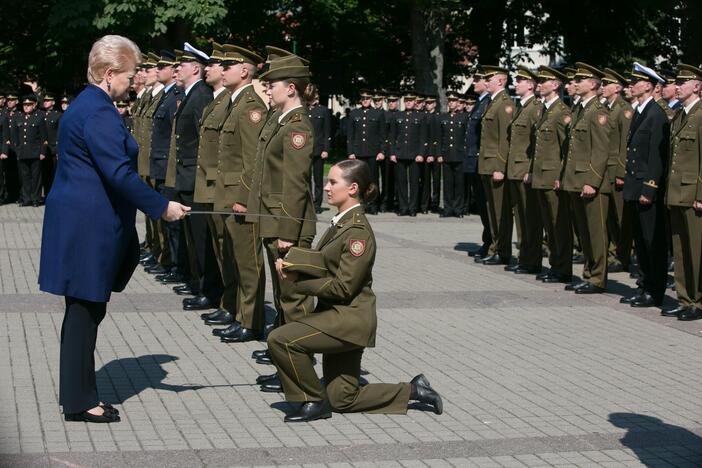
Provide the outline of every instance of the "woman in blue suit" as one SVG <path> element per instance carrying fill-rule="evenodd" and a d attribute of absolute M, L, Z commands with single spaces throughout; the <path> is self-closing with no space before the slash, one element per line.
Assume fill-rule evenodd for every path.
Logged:
<path fill-rule="evenodd" d="M 136 172 L 137 144 L 125 127 L 113 102 L 127 96 L 136 65 L 142 59 L 139 50 L 131 40 L 120 36 L 108 35 L 97 41 L 91 49 L 88 67 L 88 85 L 63 115 L 58 138 L 58 164 L 54 183 L 46 201 L 42 240 L 39 282 L 42 291 L 65 296 L 66 308 L 61 333 L 60 372 L 60 402 L 66 420 L 94 422 L 119 422 L 119 412 L 110 405 L 102 404 L 98 398 L 95 374 L 94 353 L 98 325 L 104 317 L 111 292 L 124 289 L 138 262 L 139 249 L 135 224 L 136 208 L 154 219 L 163 218 L 169 221 L 184 218 L 189 208 L 167 200 L 140 180 Z"/>

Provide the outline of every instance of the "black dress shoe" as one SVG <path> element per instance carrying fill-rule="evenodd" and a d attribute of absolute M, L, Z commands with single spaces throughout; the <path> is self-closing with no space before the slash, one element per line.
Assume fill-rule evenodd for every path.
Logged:
<path fill-rule="evenodd" d="M 411 387 L 410 399 L 433 406 L 434 412 L 438 415 L 443 414 L 443 403 L 440 396 L 431 386 L 427 378 L 423 374 L 419 374 L 410 381 Z"/>
<path fill-rule="evenodd" d="M 513 272 L 519 268 L 519 264 L 515 264 L 513 265 L 507 265 L 504 267 L 504 271 Z"/>
<path fill-rule="evenodd" d="M 154 258 L 153 258 L 143 262 L 140 262 L 142 266 L 146 269 L 147 268 L 151 268 L 155 267 L 158 263 L 156 259 Z"/>
<path fill-rule="evenodd" d="M 207 319 L 216 317 L 217 316 L 225 310 L 219 308 L 215 310 L 210 312 L 205 312 L 200 314 L 200 318 L 203 320 L 207 320 Z"/>
<path fill-rule="evenodd" d="M 686 311 L 682 312 L 678 315 L 678 320 L 683 321 L 693 321 L 697 320 L 702 319 L 702 310 L 694 307 L 689 307 Z"/>
<path fill-rule="evenodd" d="M 542 268 L 540 267 L 539 267 L 518 266 L 517 268 L 512 271 L 516 274 L 537 274 L 541 272 Z"/>
<path fill-rule="evenodd" d="M 283 392 L 282 384 L 279 377 L 277 372 L 274 377 L 264 382 L 260 386 L 260 391 L 270 393 L 279 393 Z"/>
<path fill-rule="evenodd" d="M 221 341 L 225 343 L 241 343 L 251 341 L 259 340 L 261 336 L 261 332 L 259 330 L 255 330 L 246 328 L 240 328 L 235 335 L 231 336 L 221 335 Z"/>
<path fill-rule="evenodd" d="M 212 329 L 212 334 L 219 337 L 230 336 L 235 336 L 241 328 L 241 324 L 235 320 L 234 323 L 225 328 Z"/>
<path fill-rule="evenodd" d="M 274 374 L 263 375 L 259 375 L 256 379 L 256 383 L 260 385 L 266 383 L 270 381 L 278 378 L 278 374 L 276 373 L 272 373 Z"/>
<path fill-rule="evenodd" d="M 86 411 L 78 413 L 68 413 L 64 414 L 65 421 L 87 422 L 94 423 L 110 423 L 122 421 L 120 417 L 116 412 L 105 410 L 102 415 L 94 415 Z"/>
<path fill-rule="evenodd" d="M 188 298 L 183 300 L 183 310 L 205 310 L 215 308 L 215 305 L 205 296 L 197 296 L 193 298 Z"/>
<path fill-rule="evenodd" d="M 690 307 L 682 306 L 678 306 L 678 307 L 671 309 L 663 310 L 661 313 L 662 316 L 669 317 L 678 317 L 683 313 L 688 311 Z"/>
<path fill-rule="evenodd" d="M 545 283 L 572 283 L 572 275 L 566 275 L 550 272 L 542 281 Z"/>
<path fill-rule="evenodd" d="M 145 268 L 145 272 L 156 275 L 160 275 L 169 273 L 170 271 L 169 269 L 159 264 L 155 264 L 154 266 L 148 267 Z"/>
<path fill-rule="evenodd" d="M 253 351 L 251 356 L 253 360 L 254 359 L 257 359 L 258 357 L 265 356 L 270 356 L 269 350 L 267 349 L 263 349 L 261 350 L 257 350 Z"/>
<path fill-rule="evenodd" d="M 591 283 L 586 283 L 586 284 L 579 288 L 575 289 L 575 293 L 578 294 L 599 294 L 605 292 L 605 289 L 595 285 Z"/>
<path fill-rule="evenodd" d="M 144 255 L 140 256 L 139 262 L 143 265 L 147 263 L 156 262 L 155 258 L 151 253 L 147 252 Z"/>
<path fill-rule="evenodd" d="M 174 272 L 163 275 L 158 275 L 155 279 L 163 284 L 184 283 L 186 282 L 186 277 L 181 274 Z"/>
<path fill-rule="evenodd" d="M 490 256 L 482 260 L 483 265 L 496 265 L 507 264 L 509 263 L 509 259 L 503 259 L 499 254 L 495 254 L 495 255 Z"/>
<path fill-rule="evenodd" d="M 646 307 L 660 306 L 662 301 L 662 300 L 657 301 L 648 293 L 643 293 L 631 301 L 630 304 L 633 307 L 641 308 Z"/>
<path fill-rule="evenodd" d="M 230 312 L 223 310 L 223 313 L 218 316 L 214 318 L 209 319 L 205 319 L 205 324 L 214 326 L 219 325 L 229 325 L 235 322 L 235 318 Z"/>
<path fill-rule="evenodd" d="M 186 284 L 181 284 L 183 285 L 177 285 L 172 288 L 174 292 L 178 295 L 192 295 L 196 296 L 199 295 L 197 290 L 190 285 Z"/>
<path fill-rule="evenodd" d="M 332 417 L 331 407 L 328 401 L 323 400 L 316 402 L 307 402 L 301 405 L 299 409 L 295 413 L 285 416 L 284 422 L 307 422 L 322 419 L 326 419 Z"/>
<path fill-rule="evenodd" d="M 619 302 L 623 304 L 630 304 L 641 295 L 644 293 L 642 289 L 639 288 L 634 295 L 620 298 Z"/>
<path fill-rule="evenodd" d="M 409 214 L 410 217 L 416 217 L 417 213 L 414 211 L 410 211 Z"/>
<path fill-rule="evenodd" d="M 258 364 L 267 365 L 273 365 L 273 363 L 272 358 L 268 355 L 263 355 L 265 356 L 260 356 L 256 358 L 255 362 Z"/>
<path fill-rule="evenodd" d="M 548 277 L 554 273 L 550 270 L 548 270 L 542 273 L 538 274 L 537 273 L 536 279 L 542 281 L 546 279 Z"/>
<path fill-rule="evenodd" d="M 568 291 L 575 291 L 575 290 L 588 284 L 587 282 L 583 281 L 575 281 L 566 285 L 564 289 Z"/>

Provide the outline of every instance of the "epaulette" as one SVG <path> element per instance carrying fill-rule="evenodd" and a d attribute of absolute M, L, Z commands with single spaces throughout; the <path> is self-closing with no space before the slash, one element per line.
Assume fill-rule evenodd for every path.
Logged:
<path fill-rule="evenodd" d="M 354 214 L 353 221 L 354 225 L 365 225 L 366 223 L 363 215 L 359 212 L 355 213 Z"/>

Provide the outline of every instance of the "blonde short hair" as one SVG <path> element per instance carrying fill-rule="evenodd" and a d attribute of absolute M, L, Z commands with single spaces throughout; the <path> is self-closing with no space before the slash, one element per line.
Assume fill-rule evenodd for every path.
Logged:
<path fill-rule="evenodd" d="M 141 59 L 141 54 L 140 50 L 136 44 L 128 38 L 117 35 L 105 35 L 94 43 L 89 54 L 87 76 L 88 82 L 92 84 L 99 84 L 103 79 L 105 72 L 110 68 L 118 72 L 126 71 L 128 67 L 135 66 Z"/>

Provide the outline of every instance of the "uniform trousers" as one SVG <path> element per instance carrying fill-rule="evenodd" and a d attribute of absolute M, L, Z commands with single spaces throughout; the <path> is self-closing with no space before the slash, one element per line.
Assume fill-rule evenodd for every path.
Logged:
<path fill-rule="evenodd" d="M 442 165 L 436 161 L 429 163 L 425 163 L 421 175 L 421 197 L 419 211 L 425 212 L 431 209 L 434 210 L 438 209 L 441 201 L 441 187 Z"/>
<path fill-rule="evenodd" d="M 320 209 L 322 204 L 323 198 L 323 179 L 324 165 L 325 159 L 322 159 L 320 155 L 316 155 L 313 157 L 312 172 L 313 189 L 314 201 L 314 205 L 316 209 Z"/>
<path fill-rule="evenodd" d="M 498 182 L 493 180 L 492 175 L 481 175 L 486 200 L 487 212 L 490 225 L 491 237 L 491 244 L 489 250 L 489 254 L 499 254 L 505 262 L 509 260 L 511 256 L 512 244 L 511 246 L 513 227 L 513 222 L 509 192 L 507 188 L 506 179 Z"/>
<path fill-rule="evenodd" d="M 518 264 L 530 268 L 541 268 L 543 255 L 542 245 L 543 237 L 543 228 L 536 191 L 528 185 L 524 184 L 522 180 L 508 180 L 507 182 L 515 212 L 515 220 L 517 221 L 519 233 L 519 253 Z"/>
<path fill-rule="evenodd" d="M 567 192 L 550 190 L 534 189 L 538 199 L 542 223 L 545 230 L 548 245 L 550 270 L 554 273 L 564 276 L 572 276 L 572 258 L 573 232 L 571 228 L 571 214 Z"/>
<path fill-rule="evenodd" d="M 5 181 L 7 192 L 7 201 L 14 201 L 21 200 L 21 179 L 18 167 L 18 161 L 14 153 L 11 148 L 8 155 L 8 159 L 4 160 Z"/>
<path fill-rule="evenodd" d="M 702 293 L 699 288 L 700 274 L 700 257 L 702 253 L 702 216 L 691 207 L 670 206 L 670 223 L 673 243 L 674 273 L 677 298 L 680 306 L 702 308 Z"/>
<path fill-rule="evenodd" d="M 579 237 L 584 258 L 583 280 L 601 288 L 605 288 L 607 280 L 607 265 L 608 243 L 607 220 L 609 203 L 608 196 L 599 192 L 592 198 L 582 198 L 579 192 L 569 192 L 573 208 L 573 217 Z"/>
<path fill-rule="evenodd" d="M 381 186 L 380 195 L 378 199 L 381 211 L 391 211 L 394 209 L 396 200 L 395 177 L 395 165 L 387 156 L 384 160 L 379 162 L 379 166 L 381 174 Z"/>
<path fill-rule="evenodd" d="M 364 162 L 368 165 L 370 172 L 371 177 L 371 181 L 377 185 L 379 184 L 378 162 L 375 155 L 371 157 L 358 157 L 358 159 Z M 378 200 L 377 198 L 372 202 L 366 204 L 366 209 L 370 208 L 371 211 L 378 211 Z"/>
<path fill-rule="evenodd" d="M 96 407 L 99 403 L 96 380 L 94 355 L 98 328 L 106 313 L 106 302 L 93 302 L 67 296 L 65 300 L 66 306 L 61 332 L 60 365 L 59 400 L 65 414 L 75 414 Z"/>
<path fill-rule="evenodd" d="M 416 211 L 419 198 L 419 179 L 421 168 L 421 164 L 416 162 L 412 159 L 398 159 L 394 169 L 399 211 L 402 213 L 415 213 Z"/>
<path fill-rule="evenodd" d="M 22 194 L 21 198 L 26 203 L 39 203 L 41 200 L 41 161 L 38 159 L 20 159 L 18 162 L 22 183 L 21 190 Z"/>
<path fill-rule="evenodd" d="M 222 287 L 222 293 L 219 305 L 220 308 L 234 314 L 236 310 L 237 284 L 234 269 L 234 263 L 233 254 L 230 249 L 224 249 L 224 241 L 226 228 L 225 221 L 229 215 L 214 214 L 207 217 L 209 232 L 211 236 L 211 243 L 221 277 Z M 213 204 L 208 204 L 208 210 L 213 210 Z"/>
<path fill-rule="evenodd" d="M 276 239 L 264 239 L 263 241 L 267 254 L 273 288 L 274 301 L 277 313 L 276 325 L 280 325 L 293 322 L 304 316 L 311 314 L 314 309 L 314 297 L 297 293 L 294 288 L 292 282 L 288 281 L 281 282 L 276 271 L 275 264 L 278 258 L 282 258 L 285 255 L 280 253 L 277 247 Z M 310 248 L 313 240 L 315 236 L 301 237 L 294 246 L 305 248 Z"/>
<path fill-rule="evenodd" d="M 237 286 L 236 291 L 236 319 L 244 329 L 262 330 L 265 324 L 264 296 L 265 292 L 265 272 L 263 256 L 262 240 L 259 236 L 258 223 L 248 223 L 244 221 L 244 217 L 231 215 L 226 218 L 223 248 L 225 252 L 224 258 L 235 260 L 229 262 L 228 268 L 233 268 L 233 272 Z"/>
<path fill-rule="evenodd" d="M 170 268 L 172 264 L 172 252 L 169 242 L 168 223 L 160 217 L 158 220 L 154 221 L 155 235 L 154 241 L 157 242 L 157 251 L 154 255 L 163 267 Z M 170 200 L 171 189 L 165 187 L 163 179 L 150 179 L 151 182 L 155 190 Z"/>
<path fill-rule="evenodd" d="M 462 215 L 464 202 L 464 178 L 462 162 L 449 162 L 445 161 L 440 165 L 442 166 L 444 191 L 444 201 L 443 214 L 448 216 L 453 215 Z"/>
<path fill-rule="evenodd" d="M 6 170 L 7 164 L 7 160 L 0 159 L 0 205 L 8 201 L 8 189 L 6 179 L 7 174 Z"/>
<path fill-rule="evenodd" d="M 154 239 L 154 236 L 158 237 L 155 232 L 155 222 L 148 215 L 144 215 L 145 217 L 145 228 L 144 249 L 148 251 L 156 258 L 159 258 L 155 251 L 157 243 Z M 148 185 L 152 186 L 148 177 L 149 176 L 141 176 L 140 178 Z"/>
<path fill-rule="evenodd" d="M 304 323 L 294 322 L 285 325 L 271 332 L 268 338 L 269 351 L 278 371 L 287 401 L 297 402 L 320 401 L 325 400 L 325 391 L 314 369 L 313 356 L 317 353 L 323 354 L 323 374 L 326 387 L 326 398 L 335 412 L 360 412 L 394 414 L 406 414 L 411 390 L 411 383 L 384 384 L 379 383 L 360 386 L 361 361 L 364 348 L 328 335 Z"/>
<path fill-rule="evenodd" d="M 55 150 L 49 150 L 46 155 L 45 159 L 41 163 L 41 184 L 43 188 L 43 194 L 44 198 L 48 196 L 53 182 L 57 162 Z"/>
<path fill-rule="evenodd" d="M 665 225 L 666 209 L 660 196 L 654 203 L 645 206 L 637 201 L 627 201 L 625 210 L 631 213 L 630 220 L 635 241 L 634 243 L 640 270 L 642 274 L 642 279 L 639 283 L 643 290 L 651 295 L 655 302 L 662 302 L 665 293 L 667 281 L 667 263 L 668 257 L 666 229 Z"/>
<path fill-rule="evenodd" d="M 625 204 L 622 191 L 614 188 L 609 197 L 608 228 L 610 240 L 609 251 L 609 257 L 622 265 L 624 270 L 629 270 L 633 239 L 633 225 L 632 212 L 625 208 Z"/>
<path fill-rule="evenodd" d="M 167 240 L 171 254 L 171 265 L 170 270 L 184 277 L 189 280 L 191 271 L 190 258 L 187 252 L 185 236 L 184 223 L 183 219 L 171 222 L 165 222 L 166 228 Z M 165 187 L 164 183 L 164 195 L 171 201 L 179 201 L 178 191 L 171 187 Z"/>

